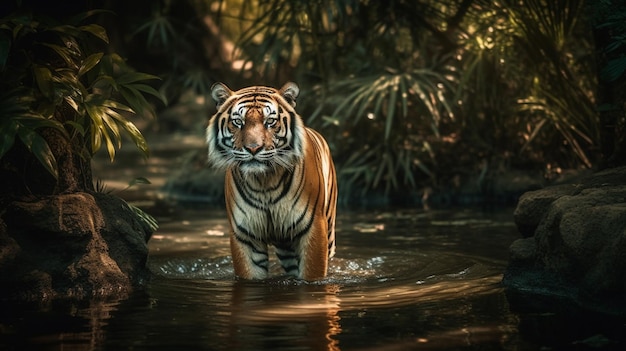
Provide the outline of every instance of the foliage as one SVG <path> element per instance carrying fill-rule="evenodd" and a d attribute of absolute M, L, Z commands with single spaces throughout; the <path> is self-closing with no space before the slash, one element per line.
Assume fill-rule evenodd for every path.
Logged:
<path fill-rule="evenodd" d="M 591 152 L 598 141 L 597 116 L 594 105 L 595 78 L 591 44 L 584 19 L 583 1 L 526 0 L 522 3 L 509 1 L 419 1 L 371 2 L 345 0 L 310 2 L 295 0 L 275 0 L 256 6 L 254 1 L 242 2 L 248 22 L 239 40 L 242 56 L 267 75 L 273 72 L 267 68 L 290 64 L 299 80 L 315 86 L 306 93 L 300 107 L 309 109 L 308 122 L 322 129 L 330 137 L 343 187 L 367 190 L 401 191 L 439 183 L 446 172 L 471 172 L 484 163 L 492 169 L 507 164 L 565 167 L 592 166 L 595 155 Z M 471 155 L 453 156 L 460 149 Z"/>
<path fill-rule="evenodd" d="M 599 70 L 598 109 L 600 116 L 600 122 L 601 142 L 600 149 L 603 156 L 601 167 L 626 165 L 626 107 L 624 103 L 626 97 L 624 79 L 626 75 L 626 7 L 623 1 L 609 0 L 599 0 L 588 5 L 594 26 L 594 36 L 596 48 L 597 65 Z"/>
<path fill-rule="evenodd" d="M 82 24 L 90 17 L 103 11 L 89 11 L 63 22 L 22 12 L 17 12 L 0 19 L 0 113 L 0 133 L 2 140 L 0 147 L 0 159 L 14 144 L 17 137 L 48 171 L 57 178 L 58 171 L 55 157 L 41 131 L 46 128 L 53 128 L 66 136 L 76 153 L 88 159 L 104 144 L 112 161 L 117 148 L 121 147 L 122 133 L 126 133 L 139 149 L 147 156 L 148 147 L 143 136 L 128 117 L 134 114 L 152 115 L 153 110 L 145 95 L 149 95 L 162 99 L 160 94 L 146 82 L 158 77 L 133 71 L 120 56 L 114 53 L 106 54 L 103 45 L 108 44 L 108 36 L 104 28 L 96 24 Z"/>
<path fill-rule="evenodd" d="M 539 119 L 522 149 L 527 148 L 544 127 L 550 126 L 560 133 L 561 137 L 571 148 L 573 152 L 585 166 L 591 167 L 592 163 L 587 150 L 582 144 L 593 145 L 599 137 L 597 116 L 590 91 L 592 87 L 589 77 L 594 77 L 593 72 L 576 72 L 576 70 L 589 70 L 592 66 L 577 65 L 580 53 L 571 51 L 585 39 L 576 36 L 576 22 L 581 18 L 580 14 L 583 9 L 583 1 L 562 0 L 544 3 L 539 0 L 527 0 L 525 8 L 514 11 L 509 8 L 512 23 L 516 32 L 516 40 L 532 67 L 536 67 L 533 73 L 533 82 L 527 98 L 520 99 L 520 110 L 533 114 L 540 114 Z M 581 53 L 590 61 L 591 51 Z M 532 42 L 524 39 L 533 38 Z"/>
<path fill-rule="evenodd" d="M 246 55 L 242 58 L 251 63 L 255 70 L 259 71 L 261 75 L 271 78 L 272 74 L 276 74 L 276 69 L 283 63 L 293 66 L 298 65 L 306 68 L 307 72 L 324 79 L 328 78 L 331 73 L 328 66 L 328 61 L 335 58 L 330 56 L 336 53 L 335 40 L 342 40 L 336 36 L 348 26 L 356 8 L 360 7 L 360 0 L 323 0 L 315 2 L 303 0 L 273 0 L 262 2 L 251 0 L 243 0 L 239 12 L 248 16 L 249 23 L 245 23 L 245 27 L 238 40 L 238 45 L 245 50 Z"/>
<path fill-rule="evenodd" d="M 36 102 L 34 98 L 26 88 L 19 87 L 12 89 L 8 89 L 0 95 L 0 115 L 2 118 L 0 121 L 0 135 L 2 139 L 0 146 L 0 158 L 13 146 L 17 137 L 25 146 L 52 175 L 57 176 L 56 161 L 46 141 L 37 131 L 39 128 L 53 128 L 63 133 L 66 133 L 62 124 L 58 121 L 46 118 L 40 114 L 31 111 L 30 106 Z"/>
<path fill-rule="evenodd" d="M 163 79 L 160 91 L 168 100 L 174 100 L 178 98 L 185 92 L 190 90 L 201 96 L 209 97 L 211 85 L 215 82 L 210 75 L 211 66 L 220 56 L 218 52 L 205 52 L 201 49 L 209 39 L 217 43 L 220 39 L 210 38 L 218 33 L 213 33 L 203 25 L 200 14 L 208 12 L 209 2 L 187 2 L 155 1 L 150 3 L 150 14 L 140 20 L 137 24 L 133 23 L 130 45 L 138 48 L 144 53 L 139 60 L 152 61 L 160 61 L 164 65 L 155 68 Z M 126 13 L 125 6 L 121 5 L 119 12 Z"/>
<path fill-rule="evenodd" d="M 352 0 L 233 0 L 183 2 L 158 1 L 151 9 L 153 13 L 136 29 L 135 36 L 144 38 L 153 52 L 167 53 L 171 71 L 165 86 L 190 88 L 204 95 L 213 81 L 227 79 L 233 86 L 252 84 L 280 85 L 289 80 L 297 81 L 302 89 L 298 109 L 310 125 L 322 131 L 329 141 L 337 164 L 342 192 L 349 194 L 355 189 L 406 194 L 434 186 L 449 186 L 448 181 L 455 176 L 484 178 L 484 174 L 508 167 L 531 167 L 535 169 L 590 167 L 594 165 L 599 137 L 595 92 L 597 81 L 589 23 L 583 0 L 532 0 L 514 1 L 460 0 L 374 1 Z M 624 69 L 617 59 L 604 70 L 604 76 L 613 79 Z M 232 39 L 237 43 L 224 58 L 214 46 L 229 47 Z M 605 25 L 614 26 L 621 24 L 617 15 Z M 199 35 L 206 35 L 208 44 L 193 40 Z M 616 50 L 624 43 L 617 37 L 612 48 Z"/>
<path fill-rule="evenodd" d="M 622 77 L 626 72 L 626 55 L 622 54 L 626 51 L 626 5 L 621 2 L 606 0 L 598 0 L 593 8 L 594 12 L 593 15 L 595 24 L 598 29 L 606 30 L 610 35 L 610 43 L 602 49 L 604 55 L 611 56 L 607 63 L 601 70 L 600 77 L 607 82 L 613 82 Z"/>
<path fill-rule="evenodd" d="M 410 72 L 399 74 L 372 75 L 342 80 L 333 85 L 328 103 L 336 107 L 330 116 L 325 117 L 326 122 L 342 128 L 347 149 L 335 144 L 335 149 L 343 154 L 350 155 L 342 162 L 341 175 L 348 181 L 344 182 L 347 188 L 362 181 L 368 186 L 362 189 L 376 188 L 383 183 L 386 192 L 407 186 L 416 187 L 415 167 L 429 177 L 434 176 L 426 164 L 435 162 L 431 142 L 441 137 L 440 126 L 444 119 L 453 117 L 452 109 L 445 95 L 451 91 L 451 85 L 444 75 L 429 69 L 416 69 Z M 379 140 L 375 145 L 362 142 L 365 135 L 368 140 Z M 341 118 L 342 116 L 354 116 L 350 119 Z M 311 116 L 312 123 L 317 114 Z M 347 96 L 340 92 L 350 92 Z"/>

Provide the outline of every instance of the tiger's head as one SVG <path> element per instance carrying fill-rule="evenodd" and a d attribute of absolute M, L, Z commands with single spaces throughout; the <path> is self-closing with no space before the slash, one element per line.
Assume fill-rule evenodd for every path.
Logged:
<path fill-rule="evenodd" d="M 222 169 L 237 167 L 245 175 L 271 172 L 280 168 L 291 169 L 303 156 L 303 139 L 305 132 L 303 123 L 299 115 L 294 110 L 295 100 L 299 93 L 298 85 L 290 82 L 284 85 L 280 90 L 270 87 L 254 86 L 233 91 L 221 83 L 215 83 L 210 91 L 217 105 L 217 113 L 211 118 L 207 130 L 208 158 L 214 167 Z"/>

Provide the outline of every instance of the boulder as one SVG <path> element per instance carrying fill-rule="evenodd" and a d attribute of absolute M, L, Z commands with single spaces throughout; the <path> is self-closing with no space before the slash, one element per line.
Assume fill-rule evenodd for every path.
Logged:
<path fill-rule="evenodd" d="M 515 222 L 523 238 L 516 241 L 510 246 L 510 260 L 503 279 L 504 285 L 514 290 L 537 294 L 564 297 L 589 308 L 617 313 L 626 313 L 626 166 L 601 172 L 587 178 L 576 184 L 562 185 L 525 193 L 520 199 L 514 214 Z"/>
<path fill-rule="evenodd" d="M 41 300 L 56 298 L 78 298 L 100 296 L 125 296 L 142 283 L 150 274 L 146 266 L 148 254 L 147 242 L 154 228 L 134 208 L 115 196 L 98 193 L 72 193 L 39 198 L 21 199 L 10 202 L 0 213 L 0 297 L 4 299 Z"/>

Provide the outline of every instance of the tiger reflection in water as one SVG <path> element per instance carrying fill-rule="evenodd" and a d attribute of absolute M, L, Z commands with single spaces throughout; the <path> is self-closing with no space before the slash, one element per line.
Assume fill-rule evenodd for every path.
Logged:
<path fill-rule="evenodd" d="M 278 279 L 262 282 L 240 280 L 235 282 L 230 313 L 228 349 L 266 350 L 297 349 L 339 351 L 340 347 L 337 338 L 341 331 L 339 312 L 340 300 L 338 296 L 339 286 L 332 284 L 301 284 Z"/>

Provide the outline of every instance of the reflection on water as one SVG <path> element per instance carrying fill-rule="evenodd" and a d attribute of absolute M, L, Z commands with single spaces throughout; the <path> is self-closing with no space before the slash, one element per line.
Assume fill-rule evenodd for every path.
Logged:
<path fill-rule="evenodd" d="M 71 347 L 77 350 L 87 350 L 94 349 L 103 344 L 107 338 L 106 327 L 116 311 L 120 301 L 56 301 L 45 305 L 31 304 L 1 303 L 0 328 L 0 350 L 56 350 L 66 347 Z"/>
<path fill-rule="evenodd" d="M 45 306 L 3 304 L 0 320 L 0 349 L 145 350 L 316 350 L 507 349 L 533 349 L 543 345 L 541 340 L 527 341 L 519 332 L 519 316 L 511 312 L 500 282 L 507 258 L 507 248 L 517 236 L 509 212 L 487 214 L 475 211 L 418 211 L 343 213 L 338 219 L 338 255 L 332 259 L 328 277 L 322 281 L 307 283 L 283 276 L 275 259 L 271 263 L 272 278 L 262 281 L 239 281 L 234 279 L 223 212 L 187 211 L 182 218 L 165 221 L 151 240 L 149 265 L 155 277 L 144 289 L 121 301 L 55 302 Z"/>

